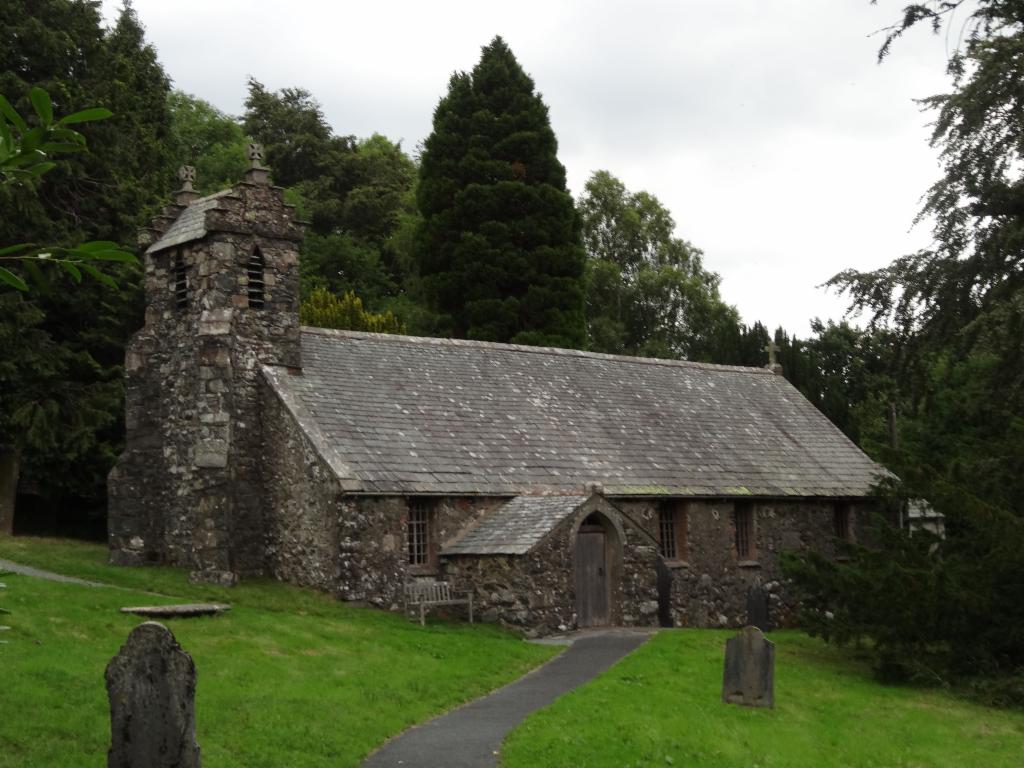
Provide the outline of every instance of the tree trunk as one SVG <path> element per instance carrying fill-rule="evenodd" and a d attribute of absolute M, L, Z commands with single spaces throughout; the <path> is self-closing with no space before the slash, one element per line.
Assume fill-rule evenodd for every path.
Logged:
<path fill-rule="evenodd" d="M 16 495 L 17 491 L 20 465 L 19 456 L 16 449 L 0 448 L 0 535 L 11 535 L 13 531 Z"/>

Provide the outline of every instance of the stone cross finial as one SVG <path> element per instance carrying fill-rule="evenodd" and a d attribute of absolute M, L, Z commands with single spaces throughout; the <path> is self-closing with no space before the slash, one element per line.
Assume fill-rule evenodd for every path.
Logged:
<path fill-rule="evenodd" d="M 196 171 L 195 167 L 188 165 L 181 165 L 177 171 L 177 175 L 181 183 L 181 191 L 193 191 L 193 185 L 196 180 Z"/>
<path fill-rule="evenodd" d="M 193 185 L 196 180 L 196 171 L 195 167 L 188 165 L 183 165 L 178 168 L 177 175 L 182 186 L 174 193 L 175 204 L 182 206 L 187 206 L 200 197 L 199 193 L 195 190 Z"/>
<path fill-rule="evenodd" d="M 251 169 L 264 169 L 263 162 L 265 158 L 264 148 L 261 144 L 254 142 L 249 142 L 247 149 L 247 156 L 250 162 Z"/>
<path fill-rule="evenodd" d="M 255 142 L 250 142 L 247 147 L 247 156 L 250 162 L 250 166 L 245 175 L 246 182 L 260 185 L 265 185 L 269 184 L 269 169 L 263 163 L 265 156 L 263 146 Z"/>
<path fill-rule="evenodd" d="M 776 358 L 776 353 L 781 349 L 774 341 L 770 341 L 764 349 L 769 354 L 769 361 L 768 366 L 774 366 L 779 363 Z"/>

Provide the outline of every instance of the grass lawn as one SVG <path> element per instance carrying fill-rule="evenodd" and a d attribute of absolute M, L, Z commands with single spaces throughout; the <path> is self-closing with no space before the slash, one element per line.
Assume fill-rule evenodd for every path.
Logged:
<path fill-rule="evenodd" d="M 131 569 L 108 567 L 103 546 L 55 540 L 0 538 L 0 557 L 70 575 L 116 584 L 126 589 L 91 588 L 14 575 L 3 578 L 9 589 L 0 591 L 0 605 L 13 611 L 1 622 L 12 626 L 0 648 L 0 768 L 77 768 L 105 766 L 109 737 L 109 713 L 103 677 L 105 666 L 141 618 L 119 614 L 118 607 L 185 600 L 229 601 L 234 609 L 219 617 L 165 621 L 194 660 L 197 670 L 197 733 L 205 764 L 222 768 L 298 768 L 302 766 L 358 766 L 363 756 L 395 732 L 514 679 L 553 655 L 554 649 L 529 644 L 492 627 L 435 622 L 424 629 L 393 614 L 349 607 L 321 594 L 268 581 L 246 582 L 233 589 L 190 585 L 182 571 L 163 568 Z M 150 590 L 175 597 L 162 599 L 136 590 Z"/>
<path fill-rule="evenodd" d="M 502 768 L 583 768 L 675 765 L 696 768 L 1019 768 L 1024 764 L 1024 712 L 987 709 L 952 697 L 941 691 L 882 686 L 871 680 L 867 666 L 842 652 L 795 632 L 772 633 L 776 646 L 775 710 L 751 709 L 720 703 L 724 642 L 734 633 L 704 630 L 662 632 L 602 676 L 532 716 L 509 736 L 502 750 Z"/>

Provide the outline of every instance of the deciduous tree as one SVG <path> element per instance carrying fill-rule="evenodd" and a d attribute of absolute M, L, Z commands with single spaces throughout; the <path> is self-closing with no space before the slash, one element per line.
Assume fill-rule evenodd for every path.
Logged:
<path fill-rule="evenodd" d="M 670 213 L 654 195 L 643 191 L 634 193 L 608 171 L 596 171 L 588 181 L 579 202 L 586 253 L 587 318 L 590 348 L 601 352 L 721 362 L 719 345 L 730 330 L 738 327 L 739 315 L 719 297 L 719 276 L 703 268 L 702 251 L 675 235 L 676 224 Z"/>

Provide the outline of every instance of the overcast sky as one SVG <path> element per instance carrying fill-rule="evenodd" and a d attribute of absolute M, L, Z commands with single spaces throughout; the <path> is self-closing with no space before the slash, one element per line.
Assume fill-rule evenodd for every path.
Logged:
<path fill-rule="evenodd" d="M 234 115 L 241 114 L 249 74 L 272 89 L 299 85 L 315 94 L 335 132 L 363 137 L 379 131 L 412 151 L 430 133 L 433 111 L 453 71 L 473 68 L 483 45 L 502 34 L 546 101 L 572 193 L 577 197 L 591 172 L 606 168 L 632 189 L 653 192 L 674 214 L 678 234 L 704 250 L 706 266 L 722 275 L 722 294 L 749 324 L 757 320 L 806 336 L 810 317 L 841 318 L 846 301 L 815 287 L 844 267 L 873 268 L 928 243 L 928 226 L 910 227 L 922 194 L 939 174 L 935 151 L 927 146 L 929 117 L 912 100 L 946 90 L 945 58 L 956 41 L 915 29 L 881 66 L 876 64 L 877 30 L 898 18 L 902 0 L 812 0 L 681 0 L 658 2 L 478 1 L 315 2 L 311 0 L 135 0 L 134 6 L 174 85 Z M 103 0 L 105 17 L 114 18 L 121 0 Z"/>

